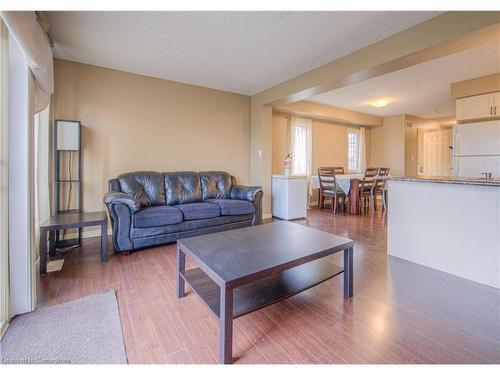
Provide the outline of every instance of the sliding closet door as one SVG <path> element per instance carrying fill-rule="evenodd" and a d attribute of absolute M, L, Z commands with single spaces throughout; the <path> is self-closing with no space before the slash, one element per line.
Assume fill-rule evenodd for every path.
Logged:
<path fill-rule="evenodd" d="M 34 249 L 35 238 L 34 233 L 34 158 L 33 135 L 35 84 L 33 76 L 23 53 L 10 33 L 9 38 L 9 175 L 9 245 L 10 291 L 11 314 L 15 315 L 31 311 L 35 308 L 36 300 L 36 279 Z"/>
<path fill-rule="evenodd" d="M 0 338 L 7 328 L 7 323 L 10 317 L 9 308 L 9 290 L 8 245 L 8 144 L 8 105 L 7 101 L 8 95 L 8 31 L 0 18 Z"/>

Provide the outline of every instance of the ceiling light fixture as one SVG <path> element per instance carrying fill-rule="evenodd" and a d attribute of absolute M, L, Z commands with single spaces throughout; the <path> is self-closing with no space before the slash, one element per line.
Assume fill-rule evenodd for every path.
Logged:
<path fill-rule="evenodd" d="M 389 100 L 385 99 L 375 99 L 370 101 L 370 105 L 371 105 L 378 108 L 386 106 L 389 102 Z"/>

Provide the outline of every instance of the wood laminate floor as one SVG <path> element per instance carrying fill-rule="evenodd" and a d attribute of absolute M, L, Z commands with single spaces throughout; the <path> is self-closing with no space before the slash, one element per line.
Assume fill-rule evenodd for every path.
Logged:
<path fill-rule="evenodd" d="M 354 297 L 348 301 L 343 299 L 341 275 L 286 300 L 235 320 L 233 355 L 236 363 L 500 363 L 500 294 L 498 290 L 392 257 L 388 257 L 386 251 L 386 217 L 382 213 L 353 216 L 311 209 L 307 219 L 296 222 L 356 240 L 354 252 Z M 111 288 L 117 291 L 126 349 L 129 363 L 217 363 L 219 343 L 218 323 L 192 291 L 182 300 L 175 299 L 175 244 L 138 251 L 128 256 L 111 256 L 108 263 L 101 264 L 99 260 L 99 238 L 84 240 L 84 245 L 67 256 L 63 269 L 40 278 L 39 299 L 42 304 L 57 304 Z M 330 260 L 342 266 L 342 256 L 336 253 Z M 188 268 L 194 265 L 188 261 Z"/>

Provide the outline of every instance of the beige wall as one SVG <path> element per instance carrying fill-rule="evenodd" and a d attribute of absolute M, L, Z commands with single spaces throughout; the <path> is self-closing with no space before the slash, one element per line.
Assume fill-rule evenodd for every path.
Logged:
<path fill-rule="evenodd" d="M 312 134 L 312 173 L 316 175 L 318 167 L 341 166 L 347 171 L 347 136 L 348 128 L 347 126 L 323 122 L 317 121 L 313 121 Z"/>
<path fill-rule="evenodd" d="M 349 126 L 327 122 L 313 120 L 313 137 L 312 168 L 313 174 L 317 174 L 317 168 L 327 166 L 342 166 L 347 174 L 348 161 L 347 154 L 348 146 L 347 137 Z M 371 149 L 371 128 L 365 128 L 365 141 L 366 163 L 367 167 L 371 165 L 370 153 Z"/>
<path fill-rule="evenodd" d="M 315 120 L 312 121 L 312 173 L 316 174 L 318 167 L 335 166 L 343 166 L 347 172 L 347 134 L 349 127 L 345 125 Z M 287 115 L 281 114 L 273 114 L 273 131 L 272 156 L 273 174 L 279 173 L 283 173 L 283 160 L 287 152 Z M 370 165 L 370 130 L 366 128 L 366 141 L 367 165 Z"/>
<path fill-rule="evenodd" d="M 372 166 L 381 167 L 391 167 L 391 175 L 404 175 L 405 171 L 405 127 L 406 115 L 398 115 L 384 118 L 383 127 L 371 128 L 371 143 L 370 162 Z"/>
<path fill-rule="evenodd" d="M 278 174 L 283 173 L 284 169 L 284 159 L 289 151 L 287 141 L 288 137 L 287 133 L 288 115 L 280 114 L 273 114 L 272 121 L 272 174 Z"/>
<path fill-rule="evenodd" d="M 223 170 L 232 174 L 243 183 L 248 183 L 249 175 L 250 98 L 245 96 L 93 66 L 60 60 L 55 60 L 55 93 L 53 99 L 54 118 L 81 120 L 83 127 L 83 197 L 85 210 L 103 210 L 102 198 L 107 188 L 107 180 L 121 173 L 138 170 L 168 171 L 185 170 Z"/>

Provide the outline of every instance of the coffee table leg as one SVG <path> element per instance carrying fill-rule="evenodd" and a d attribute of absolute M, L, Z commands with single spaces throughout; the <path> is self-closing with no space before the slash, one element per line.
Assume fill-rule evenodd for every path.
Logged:
<path fill-rule="evenodd" d="M 107 262 L 108 260 L 108 239 L 107 226 L 107 222 L 101 225 L 101 262 Z"/>
<path fill-rule="evenodd" d="M 177 246 L 177 277 L 176 290 L 177 298 L 181 298 L 185 296 L 185 282 L 180 273 L 185 271 L 185 255 L 180 248 L 178 244 Z"/>
<path fill-rule="evenodd" d="M 344 250 L 344 298 L 348 298 L 353 296 L 353 247 Z"/>
<path fill-rule="evenodd" d="M 225 364 L 232 364 L 232 351 L 233 329 L 233 289 L 222 286 L 220 288 L 220 363 Z"/>

